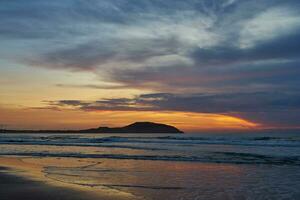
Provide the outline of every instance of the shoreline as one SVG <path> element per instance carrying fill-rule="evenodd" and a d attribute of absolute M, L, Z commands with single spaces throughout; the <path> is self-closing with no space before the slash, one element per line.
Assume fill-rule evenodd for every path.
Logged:
<path fill-rule="evenodd" d="M 26 162 L 25 159 L 33 159 L 28 157 L 6 157 L 0 156 L 0 200 L 21 200 L 25 199 L 38 200 L 42 199 L 47 200 L 57 199 L 70 200 L 124 200 L 135 199 L 133 196 L 116 191 L 111 190 L 108 188 L 96 188 L 60 182 L 49 178 L 44 174 L 43 169 L 48 164 L 38 164 L 38 162 Z"/>

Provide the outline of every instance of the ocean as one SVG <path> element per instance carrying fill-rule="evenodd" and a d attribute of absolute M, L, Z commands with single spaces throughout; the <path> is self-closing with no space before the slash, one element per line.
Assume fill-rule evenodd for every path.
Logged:
<path fill-rule="evenodd" d="M 138 199 L 171 200 L 232 199 L 273 199 L 300 199 L 300 133 L 280 132 L 276 133 L 188 134 L 4 134 L 0 134 L 0 156 L 25 158 L 27 162 L 41 162 L 45 165 L 43 171 L 46 177 L 53 180 L 70 184 L 81 185 L 95 189 L 100 188 L 108 191 L 129 194 Z"/>

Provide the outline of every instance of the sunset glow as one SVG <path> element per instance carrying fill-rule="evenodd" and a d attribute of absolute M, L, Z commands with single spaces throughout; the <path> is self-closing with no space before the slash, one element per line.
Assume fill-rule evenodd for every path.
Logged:
<path fill-rule="evenodd" d="M 149 121 L 163 123 L 173 125 L 187 132 L 196 132 L 200 130 L 206 131 L 235 130 L 251 130 L 259 127 L 259 125 L 239 118 L 224 115 L 212 114 L 205 114 L 185 112 L 158 112 L 148 111 L 144 112 L 128 111 L 107 111 L 87 112 L 75 110 L 61 110 L 39 109 L 23 109 L 25 108 L 5 109 L 1 108 L 0 111 L 5 118 L 4 123 L 7 127 L 11 127 L 19 129 L 77 129 L 81 129 L 102 126 L 109 126 L 113 127 L 126 125 L 136 121 Z"/>
<path fill-rule="evenodd" d="M 33 1 L 29 3 L 18 1 L 1 1 L 0 34 L 0 123 L 2 127 L 22 129 L 55 129 L 59 128 L 74 129 L 104 125 L 114 126 L 123 125 L 137 121 L 152 121 L 173 124 L 189 132 L 216 130 L 276 128 L 299 129 L 300 108 L 299 77 L 299 45 L 300 16 L 297 3 L 285 1 L 273 3 L 266 1 L 259 6 L 255 3 L 231 0 L 217 1 L 146 1 L 117 1 L 113 0 L 87 1 Z"/>

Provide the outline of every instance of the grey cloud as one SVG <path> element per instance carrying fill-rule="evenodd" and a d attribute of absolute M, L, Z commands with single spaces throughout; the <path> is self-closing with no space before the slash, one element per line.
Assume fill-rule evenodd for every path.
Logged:
<path fill-rule="evenodd" d="M 74 70 L 91 70 L 95 69 L 98 65 L 106 63 L 108 60 L 112 59 L 114 53 L 112 52 L 113 50 L 109 51 L 104 44 L 98 42 L 94 43 L 90 42 L 92 43 L 88 43 L 77 45 L 72 48 L 61 49 L 56 51 L 50 52 L 45 53 L 35 58 L 30 58 L 27 62 L 33 65 L 38 66 L 44 66 L 50 68 L 61 68 L 66 69 L 68 68 Z M 103 49 L 107 49 L 104 52 Z"/>
<path fill-rule="evenodd" d="M 198 48 L 192 55 L 199 65 L 224 65 L 237 63 L 242 62 L 257 61 L 261 60 L 276 59 L 285 59 L 298 58 L 300 54 L 300 29 L 287 35 L 276 38 L 272 40 L 261 43 L 253 47 L 249 48 L 242 49 L 235 46 L 229 46 L 231 45 L 216 47 L 214 47 L 207 49 Z"/>
<path fill-rule="evenodd" d="M 263 92 L 241 93 L 213 94 L 199 94 L 183 95 L 167 93 L 163 93 L 145 94 L 131 98 L 104 99 L 102 100 L 92 102 L 68 101 L 58 101 L 56 105 L 65 106 L 63 105 L 74 106 L 80 109 L 88 111 L 107 110 L 130 111 L 177 111 L 203 113 L 215 113 L 224 114 L 241 117 L 249 120 L 267 125 L 297 126 L 299 122 L 295 116 L 299 117 L 300 105 L 300 93 L 291 91 L 286 91 L 284 92 Z"/>
<path fill-rule="evenodd" d="M 105 64 L 122 62 L 123 61 L 134 63 L 138 63 L 152 57 L 172 54 L 176 52 L 176 46 L 179 46 L 178 42 L 171 39 L 167 40 L 153 39 L 146 40 L 137 39 L 117 40 L 112 40 L 111 43 L 96 41 L 80 44 L 70 48 L 64 48 L 56 50 L 52 52 L 46 52 L 43 54 L 33 58 L 27 59 L 27 62 L 36 66 L 42 66 L 50 68 L 82 70 L 92 70 L 101 69 L 104 71 L 108 70 Z M 118 69 L 121 66 L 117 66 Z"/>
<path fill-rule="evenodd" d="M 79 100 L 63 100 L 59 101 L 46 101 L 49 105 L 54 106 L 67 106 L 65 105 L 72 106 L 81 106 L 79 107 L 84 106 L 89 104 L 87 103 L 85 103 Z"/>
<path fill-rule="evenodd" d="M 55 86 L 63 88 L 79 88 L 96 89 L 102 89 L 106 90 L 115 89 L 125 89 L 129 87 L 125 85 L 103 85 L 87 84 L 82 84 L 84 85 L 76 84 L 56 84 Z"/>
<path fill-rule="evenodd" d="M 149 67 L 145 69 L 135 70 L 122 70 L 114 71 L 111 75 L 114 80 L 134 88 L 154 88 L 158 90 L 167 92 L 171 90 L 180 91 L 186 93 L 191 93 L 188 91 L 210 91 L 231 92 L 233 87 L 235 91 L 250 91 L 261 90 L 261 85 L 264 85 L 264 91 L 276 91 L 284 89 L 299 89 L 300 79 L 299 81 L 300 71 L 299 67 L 300 63 L 299 59 L 295 61 L 273 60 L 275 61 L 266 62 L 234 64 L 225 66 L 198 68 L 177 66 L 158 69 L 154 67 Z"/>
<path fill-rule="evenodd" d="M 267 44 L 261 44 L 257 47 L 246 51 L 229 44 L 235 43 L 230 39 L 234 33 L 238 33 L 241 23 L 273 6 L 288 5 L 294 8 L 299 4 L 295 1 L 273 1 L 265 0 L 258 3 L 251 1 L 236 1 L 230 5 L 229 1 L 213 1 L 209 0 L 193 1 L 160 1 L 156 0 L 146 1 L 120 1 L 116 0 L 104 1 L 89 1 L 75 0 L 42 2 L 34 0 L 28 0 L 25 4 L 20 1 L 2 1 L 0 36 L 24 39 L 49 39 L 43 41 L 37 52 L 33 52 L 33 56 L 27 59 L 28 63 L 37 66 L 59 69 L 89 70 L 98 68 L 103 65 L 110 64 L 99 68 L 106 71 L 112 63 L 117 66 L 120 60 L 133 64 L 139 62 L 142 68 L 148 67 L 143 61 L 156 56 L 178 54 L 195 59 L 198 63 L 196 67 L 204 65 L 224 64 L 244 60 L 267 59 L 275 57 L 297 56 L 299 54 L 286 53 L 273 47 L 291 48 L 298 52 L 297 43 L 290 43 L 299 37 L 298 35 L 280 39 Z M 143 28 L 148 24 L 154 22 L 161 22 L 168 19 L 161 27 L 153 27 L 158 34 L 166 25 L 175 24 L 189 20 L 184 13 L 191 13 L 191 19 L 197 17 L 210 19 L 213 23 L 207 27 L 198 27 L 225 37 L 221 44 L 203 49 L 186 43 L 171 32 L 167 35 L 149 35 L 149 29 L 141 38 L 137 37 L 124 35 L 127 28 Z M 121 64 L 115 68 L 124 68 Z M 191 34 L 187 32 L 183 34 Z"/>

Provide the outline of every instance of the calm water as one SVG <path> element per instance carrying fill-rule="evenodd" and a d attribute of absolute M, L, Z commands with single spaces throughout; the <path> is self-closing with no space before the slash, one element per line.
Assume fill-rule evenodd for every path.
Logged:
<path fill-rule="evenodd" d="M 88 164 L 78 167 L 69 167 L 62 165 L 50 165 L 44 168 L 44 172 L 47 177 L 60 181 L 94 187 L 105 187 L 119 191 L 129 193 L 141 199 L 189 199 L 193 200 L 202 199 L 300 199 L 300 134 L 294 133 L 262 133 L 258 134 L 222 134 L 218 135 L 206 134 L 161 135 L 121 134 L 43 134 L 0 134 L 0 155 L 33 157 L 38 158 L 50 157 L 60 160 L 75 160 L 79 162 L 85 162 Z"/>

